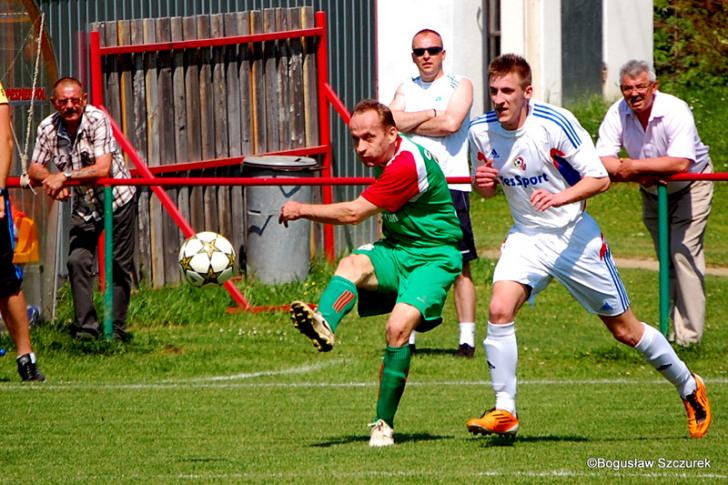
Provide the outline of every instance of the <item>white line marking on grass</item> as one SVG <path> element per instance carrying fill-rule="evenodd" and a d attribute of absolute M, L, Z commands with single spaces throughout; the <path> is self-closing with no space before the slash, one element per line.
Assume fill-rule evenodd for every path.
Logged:
<path fill-rule="evenodd" d="M 347 362 L 343 359 L 327 361 L 323 363 L 278 370 L 263 371 L 225 376 L 211 376 L 153 382 L 127 383 L 89 383 L 68 382 L 48 383 L 28 385 L 23 383 L 9 383 L 0 385 L 0 391 L 28 389 L 33 391 L 46 390 L 90 389 L 182 389 L 205 388 L 355 388 L 378 386 L 378 381 L 318 382 L 239 382 L 246 380 L 262 377 L 293 375 L 313 372 Z M 554 386 L 577 386 L 588 385 L 592 386 L 617 385 L 669 385 L 664 379 L 563 379 L 534 379 L 519 381 L 519 385 Z M 490 386 L 490 382 L 485 380 L 475 381 L 456 380 L 452 381 L 408 381 L 407 387 L 480 386 Z M 705 378 L 707 387 L 728 384 L 728 378 Z"/>
<path fill-rule="evenodd" d="M 348 473 L 344 472 L 333 472 L 329 475 L 318 472 L 308 473 L 302 470 L 294 473 L 276 472 L 265 473 L 261 472 L 220 474 L 180 474 L 175 476 L 163 475 L 158 479 L 192 480 L 196 481 L 203 480 L 225 481 L 230 480 L 279 480 L 286 481 L 304 478 L 316 478 L 322 480 L 327 478 L 348 479 L 377 478 L 394 479 L 398 478 L 423 479 L 438 481 L 448 478 L 450 479 L 463 477 L 458 475 L 445 477 L 438 474 L 414 471 L 364 471 Z M 664 480 L 675 479 L 696 479 L 725 480 L 728 475 L 715 473 L 667 472 L 611 472 L 607 470 L 603 472 L 584 472 L 560 469 L 560 470 L 528 471 L 518 471 L 498 470 L 469 473 L 464 477 L 473 478 L 491 478 L 495 477 L 508 478 L 563 478 L 612 479 L 627 478 L 660 479 Z"/>
<path fill-rule="evenodd" d="M 175 384 L 184 383 L 213 382 L 220 382 L 242 380 L 260 377 L 283 375 L 290 375 L 310 373 L 324 368 L 343 363 L 344 359 L 332 360 L 315 364 L 307 365 L 275 371 L 262 371 L 250 373 L 243 373 L 225 376 L 209 376 L 186 379 L 178 380 L 162 381 Z"/>

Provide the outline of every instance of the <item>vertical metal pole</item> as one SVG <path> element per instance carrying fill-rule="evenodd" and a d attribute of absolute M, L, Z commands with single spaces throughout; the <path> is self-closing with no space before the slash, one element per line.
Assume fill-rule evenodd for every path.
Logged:
<path fill-rule="evenodd" d="M 667 337 L 669 328 L 669 309 L 670 305 L 669 296 L 669 267 L 670 267 L 668 219 L 667 215 L 668 204 L 667 187 L 663 184 L 658 185 L 658 240 L 659 272 L 659 301 L 660 331 Z"/>
<path fill-rule="evenodd" d="M 91 31 L 89 34 L 89 56 L 90 64 L 91 86 L 91 104 L 97 107 L 103 105 L 103 84 L 102 65 L 100 49 L 100 35 L 98 31 Z"/>
<path fill-rule="evenodd" d="M 104 266 L 104 276 L 106 284 L 104 290 L 104 336 L 107 341 L 113 338 L 112 316 L 113 308 L 113 242 L 113 194 L 112 187 L 108 185 L 104 187 L 104 229 L 105 233 L 104 250 L 106 264 Z"/>
<path fill-rule="evenodd" d="M 331 162 L 332 150 L 330 134 L 329 104 L 326 95 L 326 86 L 328 82 L 328 62 L 326 12 L 320 11 L 315 13 L 315 23 L 317 28 L 324 29 L 319 39 L 317 51 L 318 88 L 319 118 L 319 128 L 320 144 L 327 147 L 323 162 L 322 176 L 329 178 L 332 174 Z M 325 224 L 324 229 L 324 249 L 327 260 L 333 262 L 335 258 L 334 237 L 334 232 L 332 224 Z M 322 203 L 329 204 L 333 202 L 333 190 L 330 184 L 322 187 Z"/>

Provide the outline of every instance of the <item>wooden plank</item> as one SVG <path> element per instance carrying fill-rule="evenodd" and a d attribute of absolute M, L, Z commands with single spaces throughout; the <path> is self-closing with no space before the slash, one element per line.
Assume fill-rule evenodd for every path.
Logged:
<path fill-rule="evenodd" d="M 147 121 L 146 98 L 146 81 L 145 54 L 132 54 L 132 61 L 133 66 L 132 77 L 132 90 L 133 118 L 134 122 L 133 129 L 132 140 L 135 140 L 135 147 L 144 160 L 148 161 Z M 130 20 L 131 42 L 132 46 L 144 43 L 144 34 L 143 21 L 140 19 Z"/>
<path fill-rule="evenodd" d="M 215 130 L 215 152 L 217 158 L 223 158 L 229 156 L 228 133 L 228 129 L 225 74 L 225 56 L 224 47 L 213 47 L 212 51 L 213 59 L 212 72 Z M 210 16 L 210 33 L 212 38 L 219 38 L 224 36 L 223 14 L 215 14 Z"/>
<path fill-rule="evenodd" d="M 161 51 L 157 53 L 158 59 L 158 89 L 160 108 L 159 114 L 160 136 L 160 161 L 162 165 L 172 164 L 176 163 L 176 140 L 175 125 L 176 111 L 174 95 L 172 51 Z M 161 254 L 163 262 L 165 285 L 179 283 L 180 274 L 177 268 L 177 260 L 178 250 L 176 244 L 179 238 L 178 228 L 166 210 L 162 210 L 161 223 L 163 245 Z M 156 42 L 168 42 L 172 41 L 171 32 L 171 20 L 168 16 L 155 19 L 156 27 Z M 172 201 L 176 202 L 179 189 L 175 186 L 164 189 Z"/>
<path fill-rule="evenodd" d="M 172 73 L 172 55 L 170 51 L 158 51 L 157 56 L 157 73 L 159 109 L 158 113 L 160 154 L 160 165 L 174 164 L 176 160 L 175 143 L 175 127 L 174 122 L 175 114 Z M 169 16 L 155 19 L 156 41 L 162 43 L 171 41 L 171 24 Z"/>
<path fill-rule="evenodd" d="M 239 78 L 239 66 L 240 62 L 239 49 L 237 45 L 226 46 L 224 53 L 225 82 L 226 84 L 225 93 L 229 147 L 228 155 L 232 157 L 241 155 L 241 112 Z M 223 19 L 224 35 L 227 37 L 239 35 L 238 18 L 238 13 L 228 13 L 223 15 Z"/>
<path fill-rule="evenodd" d="M 253 128 L 252 124 L 253 108 L 251 101 L 251 85 L 252 67 L 251 63 L 252 55 L 251 46 L 247 44 L 240 46 L 239 82 L 241 110 L 241 154 L 246 155 L 253 153 Z M 238 28 L 240 35 L 248 35 L 250 32 L 250 17 L 249 12 L 238 12 Z"/>
<path fill-rule="evenodd" d="M 187 127 L 185 77 L 184 49 L 179 49 L 172 52 L 172 84 L 174 115 L 174 133 L 175 161 L 178 163 L 192 160 L 189 156 L 187 148 Z M 181 17 L 173 17 L 170 19 L 171 41 L 179 41 L 183 40 L 183 26 Z"/>
<path fill-rule="evenodd" d="M 289 121 L 292 114 L 292 108 L 290 100 L 288 71 L 289 57 L 289 45 L 288 41 L 282 39 L 277 42 L 277 72 L 276 76 L 277 84 L 277 97 L 278 115 L 277 119 L 278 125 L 277 129 L 279 134 L 279 149 L 283 150 L 291 148 L 290 131 Z M 275 8 L 275 31 L 284 31 L 289 30 L 288 25 L 288 17 L 285 8 Z"/>
<path fill-rule="evenodd" d="M 215 126 L 213 78 L 212 68 L 213 62 L 212 49 L 200 49 L 201 60 L 200 69 L 199 93 L 201 106 L 200 114 L 202 157 L 203 161 L 216 158 L 215 143 Z M 202 210 L 203 218 L 198 230 L 218 231 L 217 222 L 217 204 L 216 189 L 212 187 L 204 187 L 202 197 Z M 210 28 L 210 15 L 199 15 L 197 19 L 197 36 L 201 39 L 211 37 Z M 209 170 L 203 170 L 194 175 L 201 176 L 209 176 L 215 174 Z"/>
<path fill-rule="evenodd" d="M 215 159 L 215 136 L 214 113 L 212 82 L 212 52 L 210 48 L 204 48 L 199 51 L 200 60 L 199 69 L 199 88 L 200 110 L 201 146 L 201 158 L 205 160 Z M 197 38 L 202 39 L 210 37 L 210 19 L 208 15 L 197 16 Z"/>
<path fill-rule="evenodd" d="M 148 152 L 148 163 L 150 167 L 159 166 L 161 162 L 160 127 L 161 111 L 163 107 L 160 103 L 158 77 L 159 67 L 157 61 L 158 57 L 157 53 L 147 53 L 146 58 L 146 77 L 147 124 L 148 130 L 147 142 Z M 149 202 L 150 250 L 152 277 L 152 287 L 160 287 L 164 286 L 165 277 L 164 272 L 164 248 L 162 214 L 160 202 L 156 197 L 150 197 Z M 156 43 L 156 23 L 154 19 L 143 19 L 144 43 Z"/>
<path fill-rule="evenodd" d="M 131 54 L 119 56 L 120 82 L 120 105 L 121 109 L 120 122 L 122 130 L 133 146 L 137 147 L 138 143 L 133 129 L 134 123 L 133 119 L 134 111 L 132 99 L 133 99 L 133 89 L 132 85 L 133 75 L 133 62 Z M 118 45 L 131 45 L 131 37 L 130 22 L 127 20 L 118 21 Z"/>
<path fill-rule="evenodd" d="M 251 47 L 248 43 L 240 46 L 239 82 L 241 126 L 241 151 L 243 155 L 250 155 L 253 151 L 252 124 L 253 106 L 251 102 Z M 230 233 L 231 241 L 237 252 L 245 245 L 246 236 L 244 186 L 233 186 L 231 190 L 231 196 L 232 232 Z M 248 12 L 239 12 L 237 15 L 239 35 L 246 35 L 250 33 L 250 17 Z M 243 167 L 239 166 L 231 169 L 230 176 L 241 176 Z"/>
<path fill-rule="evenodd" d="M 201 59 L 199 49 L 187 49 L 185 53 L 185 89 L 187 136 L 187 149 L 190 160 L 201 160 L 200 84 L 200 67 Z M 203 187 L 195 186 L 189 188 L 190 225 L 197 231 L 204 226 L 203 199 Z M 183 36 L 185 40 L 193 40 L 197 38 L 197 19 L 193 15 L 183 18 Z M 188 177 L 194 175 L 187 172 Z"/>
<path fill-rule="evenodd" d="M 132 105 L 133 115 L 132 138 L 135 148 L 143 159 L 148 163 L 146 96 L 146 89 L 145 54 L 132 54 L 133 69 L 132 74 Z M 147 284 L 152 284 L 150 219 L 149 214 L 149 207 L 150 191 L 148 187 L 138 187 L 138 211 L 137 238 L 138 265 L 141 281 Z M 142 44 L 144 40 L 143 20 L 139 19 L 129 21 L 129 26 L 132 45 Z"/>
<path fill-rule="evenodd" d="M 274 151 L 280 149 L 280 135 L 278 127 L 278 115 L 280 108 L 278 104 L 278 90 L 280 89 L 277 77 L 277 41 L 265 41 L 263 47 L 263 57 L 265 88 L 265 107 L 267 115 L 266 122 L 267 143 L 266 146 L 267 151 Z M 271 8 L 267 8 L 263 10 L 263 31 L 267 33 L 275 31 L 275 9 Z"/>
<path fill-rule="evenodd" d="M 224 52 L 225 62 L 226 104 L 229 147 L 229 156 L 240 156 L 242 152 L 241 121 L 240 78 L 241 51 L 247 47 L 235 45 L 226 47 Z M 233 187 L 218 187 L 218 201 L 220 232 L 232 241 L 233 237 Z M 223 14 L 224 36 L 235 36 L 240 34 L 240 15 L 236 13 Z M 218 173 L 223 176 L 227 176 L 231 173 L 229 169 L 222 169 Z"/>
<path fill-rule="evenodd" d="M 217 158 L 227 157 L 229 149 L 228 144 L 228 130 L 225 73 L 225 47 L 213 47 L 212 52 L 213 61 L 212 68 L 213 111 L 214 115 L 215 139 L 215 152 Z M 215 227 L 215 231 L 222 233 L 224 230 L 220 216 L 225 206 L 225 194 L 227 187 L 207 187 L 205 196 L 206 210 L 206 220 L 209 226 Z M 219 38 L 224 36 L 224 20 L 222 14 L 215 14 L 210 16 L 210 37 Z M 210 175 L 214 176 L 218 175 L 218 170 L 211 170 Z"/>
<path fill-rule="evenodd" d="M 253 153 L 262 153 L 266 151 L 267 140 L 266 131 L 265 79 L 264 80 L 263 58 L 263 50 L 262 43 L 257 42 L 252 45 L 252 76 L 251 91 L 253 110 L 253 138 L 254 140 Z M 263 33 L 263 17 L 262 12 L 258 10 L 250 11 L 250 25 L 252 34 Z"/>
<path fill-rule="evenodd" d="M 319 145 L 318 107 L 317 90 L 316 51 L 319 39 L 305 38 L 304 43 L 303 72 L 304 86 L 303 85 L 305 108 L 305 142 L 306 146 Z M 301 12 L 302 28 L 314 28 L 315 24 L 313 7 L 302 7 Z"/>
<path fill-rule="evenodd" d="M 185 116 L 186 134 L 187 144 L 186 149 L 189 160 L 195 161 L 201 159 L 201 154 L 200 141 L 201 137 L 200 120 L 200 99 L 199 95 L 200 85 L 199 72 L 200 56 L 199 49 L 185 49 L 183 62 L 185 67 L 184 75 L 185 93 Z M 193 40 L 197 39 L 197 18 L 193 16 L 183 17 L 182 24 L 182 36 L 184 40 Z"/>
<path fill-rule="evenodd" d="M 174 113 L 175 154 L 177 163 L 190 160 L 187 150 L 187 125 L 185 75 L 184 50 L 174 50 L 172 54 L 172 81 Z M 167 284 L 179 284 L 181 277 L 177 263 L 178 249 L 184 239 L 183 235 L 180 230 L 169 216 L 165 221 L 165 273 Z M 190 221 L 189 192 L 189 187 L 176 187 L 177 206 L 185 220 Z M 183 41 L 183 17 L 172 17 L 170 21 L 171 41 Z"/>
<path fill-rule="evenodd" d="M 292 148 L 305 147 L 305 107 L 303 86 L 304 82 L 303 77 L 303 47 L 302 38 L 294 38 L 289 41 L 290 54 L 289 59 L 289 88 L 291 108 L 291 113 L 289 126 L 290 132 L 290 142 Z M 289 23 L 288 24 L 290 30 L 297 30 L 301 29 L 301 12 L 299 8 L 291 8 L 287 10 Z"/>
<path fill-rule="evenodd" d="M 133 117 L 134 113 L 133 98 L 133 60 L 130 54 L 118 56 L 120 73 L 120 104 L 121 114 L 120 123 L 122 131 L 134 147 L 138 146 L 138 142 L 134 136 L 134 121 Z M 131 37 L 130 22 L 126 20 L 117 22 L 118 38 L 118 45 L 131 45 Z M 142 273 L 139 267 L 146 267 L 149 263 L 140 261 L 141 256 L 138 250 L 139 241 L 139 237 L 137 234 L 137 251 L 135 263 L 134 280 L 134 284 L 138 286 Z M 128 158 L 125 153 L 125 162 L 127 166 L 131 165 Z M 138 194 L 143 187 L 137 187 Z M 137 213 L 139 213 L 139 207 L 137 207 Z"/>
<path fill-rule="evenodd" d="M 110 116 L 116 121 L 120 120 L 121 116 L 121 109 L 119 100 L 120 96 L 119 85 L 119 76 L 118 61 L 116 56 L 105 56 L 103 61 L 104 81 L 104 105 L 108 111 Z M 116 21 L 110 21 L 99 23 L 99 30 L 101 42 L 104 46 L 114 46 L 118 45 L 118 37 Z"/>

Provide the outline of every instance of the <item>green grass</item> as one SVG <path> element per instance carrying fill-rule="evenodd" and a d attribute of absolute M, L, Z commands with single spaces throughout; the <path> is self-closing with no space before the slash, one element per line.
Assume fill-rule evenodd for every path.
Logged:
<path fill-rule="evenodd" d="M 708 315 L 703 345 L 677 351 L 691 368 L 705 377 L 716 418 L 705 440 L 688 440 L 684 412 L 675 391 L 631 350 L 614 342 L 596 317 L 587 314 L 556 283 L 540 296 L 535 307 L 525 306 L 518 317 L 519 361 L 519 411 L 523 425 L 515 444 L 467 434 L 463 423 L 494 401 L 480 344 L 472 361 L 452 358 L 458 334 L 451 302 L 446 307 L 445 324 L 418 338 L 419 353 L 413 360 L 409 382 L 396 419 L 396 447 L 382 450 L 369 450 L 367 424 L 373 418 L 385 318 L 360 319 L 351 314 L 339 329 L 335 350 L 321 355 L 292 327 L 284 313 L 225 313 L 232 300 L 222 288 L 141 289 L 133 294 L 129 319 L 135 338 L 131 344 L 74 342 L 64 331 L 73 317 L 67 287 L 61 292 L 56 321 L 33 330 L 33 341 L 48 382 L 38 385 L 19 384 L 8 335 L 0 335 L 0 345 L 11 352 L 0 360 L 0 403 L 4 444 L 0 448 L 0 483 L 291 483 L 382 483 L 476 483 L 692 483 L 728 480 L 728 433 L 724 418 L 728 394 L 728 308 L 728 278 L 707 277 Z M 590 200 L 588 210 L 600 224 L 617 257 L 654 258 L 654 249 L 641 221 L 641 204 L 635 184 L 615 184 L 608 192 Z M 282 305 L 297 297 L 315 302 L 332 269 L 316 265 L 308 281 L 271 287 L 241 282 L 246 298 L 258 305 Z M 487 200 L 472 198 L 472 214 L 479 248 L 497 249 L 512 222 L 503 196 Z M 709 266 L 728 266 L 728 184 L 717 183 L 706 240 L 706 256 Z M 693 95 L 702 137 L 710 145 L 716 169 L 726 171 L 728 143 L 722 136 L 728 111 Z M 658 274 L 625 269 L 622 274 L 637 316 L 656 325 L 658 314 Z M 482 340 L 494 260 L 482 258 L 472 266 L 478 288 L 478 341 Z M 655 461 L 652 468 L 588 468 L 587 459 Z M 591 102 L 575 111 L 588 130 L 597 127 L 604 107 Z M 688 470 L 660 468 L 659 459 L 710 460 L 710 468 Z"/>
<path fill-rule="evenodd" d="M 61 296 L 58 324 L 35 328 L 33 336 L 48 383 L 27 386 L 18 382 L 12 357 L 0 358 L 0 404 L 3 410 L 4 445 L 0 447 L 1 483 L 30 483 L 327 482 L 469 483 L 491 481 L 530 483 L 582 482 L 677 483 L 728 477 L 728 437 L 721 411 L 728 401 L 727 312 L 720 303 L 728 294 L 728 280 L 708 277 L 709 317 L 704 345 L 680 352 L 690 367 L 705 376 L 717 419 L 705 440 L 688 440 L 683 407 L 673 389 L 631 351 L 613 341 L 597 319 L 587 314 L 557 285 L 550 286 L 533 307 L 525 306 L 518 320 L 521 433 L 513 445 L 467 434 L 463 422 L 493 403 L 481 346 L 472 361 L 452 358 L 457 336 L 452 305 L 447 305 L 445 325 L 419 337 L 408 386 L 396 420 L 397 447 L 381 450 L 369 450 L 367 424 L 373 417 L 383 338 L 384 318 L 360 319 L 351 314 L 339 329 L 335 350 L 321 355 L 291 327 L 285 313 L 225 313 L 231 299 L 222 288 L 143 290 L 132 296 L 131 325 L 136 337 L 131 345 L 74 342 L 62 331 L 71 314 L 67 293 Z M 303 294 L 314 302 L 331 269 L 317 266 L 309 281 L 270 288 L 250 283 L 244 291 L 257 304 L 282 304 Z M 656 273 L 631 270 L 622 272 L 637 314 L 654 323 L 657 314 Z M 710 470 L 647 469 L 590 469 L 586 464 L 589 457 L 612 460 L 709 459 Z M 484 337 L 483 320 L 494 261 L 481 258 L 472 268 L 479 287 L 478 341 Z M 10 346 L 6 335 L 0 345 Z"/>

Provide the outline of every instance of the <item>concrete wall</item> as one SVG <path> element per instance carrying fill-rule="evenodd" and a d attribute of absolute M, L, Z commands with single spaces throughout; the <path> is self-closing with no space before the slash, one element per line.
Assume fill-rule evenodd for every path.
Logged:
<path fill-rule="evenodd" d="M 561 0 L 502 0 L 501 8 L 502 53 L 511 52 L 522 55 L 527 58 L 533 69 L 535 97 L 556 104 L 561 104 L 563 100 L 561 51 L 562 47 Z M 653 0 L 603 0 L 603 60 L 607 69 L 603 92 L 606 99 L 613 100 L 620 96 L 618 74 L 619 69 L 623 63 L 632 58 L 646 59 L 652 63 L 653 41 Z"/>
<path fill-rule="evenodd" d="M 474 87 L 474 101 L 470 116 L 474 117 L 483 113 L 485 91 L 483 81 L 483 25 L 488 25 L 483 21 L 482 0 L 378 0 L 376 4 L 377 12 L 377 69 L 378 99 L 384 103 L 389 105 L 399 84 L 409 76 L 416 75 L 418 70 L 411 60 L 411 40 L 415 33 L 424 28 L 430 28 L 440 33 L 443 39 L 446 56 L 444 63 L 445 71 L 465 75 L 472 80 Z"/>
<path fill-rule="evenodd" d="M 619 69 L 627 61 L 631 59 L 645 60 L 653 64 L 653 0 L 605 0 L 603 12 L 604 17 L 603 40 L 603 56 L 607 69 L 604 87 L 604 97 L 609 100 L 614 100 L 621 96 L 619 88 Z"/>
<path fill-rule="evenodd" d="M 529 61 L 533 74 L 534 98 L 556 104 L 561 104 L 561 31 L 560 0 L 509 0 L 501 2 L 501 11 L 502 53 L 515 53 L 523 56 Z"/>

